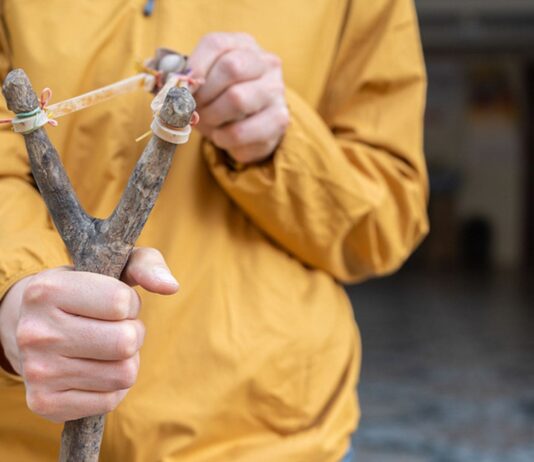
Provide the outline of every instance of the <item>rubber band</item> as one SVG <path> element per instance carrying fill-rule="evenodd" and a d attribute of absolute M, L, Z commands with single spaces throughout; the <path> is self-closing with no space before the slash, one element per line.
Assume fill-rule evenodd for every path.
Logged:
<path fill-rule="evenodd" d="M 41 108 L 37 108 L 37 113 L 34 109 L 33 115 L 27 115 L 31 113 L 23 113 L 21 118 L 19 113 L 12 121 L 13 128 L 16 133 L 20 133 L 26 135 L 31 133 L 41 128 L 50 122 L 46 111 L 41 110 Z"/>
<path fill-rule="evenodd" d="M 24 112 L 16 114 L 16 118 L 20 119 L 24 119 L 29 118 L 33 116 L 35 116 L 41 112 L 41 107 L 38 107 L 33 110 L 28 112 Z"/>
<path fill-rule="evenodd" d="M 30 111 L 18 113 L 14 118 L 0 120 L 0 124 L 5 124 L 10 123 L 16 133 L 27 135 L 48 124 L 52 125 L 54 127 L 58 125 L 57 121 L 52 118 L 52 114 L 45 110 L 52 96 L 52 91 L 49 87 L 42 90 L 39 99 L 39 106 Z"/>
<path fill-rule="evenodd" d="M 48 111 L 47 107 L 52 97 L 52 90 L 47 87 L 42 90 L 39 99 L 39 106 L 31 111 L 23 112 L 10 119 L 0 119 L 0 124 L 11 124 L 15 132 L 25 135 L 33 132 L 46 125 L 57 126 L 58 122 L 51 117 L 54 112 L 59 117 L 95 104 L 93 95 L 97 93 L 101 96 L 104 90 L 114 89 L 116 95 L 132 90 L 142 82 L 144 90 L 152 92 L 156 88 L 160 90 L 152 102 L 151 107 L 154 114 L 154 120 L 151 126 L 152 132 L 164 140 L 174 144 L 181 144 L 187 142 L 192 126 L 196 125 L 200 119 L 197 111 L 193 113 L 189 126 L 183 129 L 177 129 L 166 126 L 160 122 L 158 116 L 168 91 L 174 87 L 185 87 L 193 94 L 198 87 L 204 83 L 203 79 L 191 77 L 191 69 L 187 68 L 184 72 L 168 74 L 165 85 L 163 72 L 155 70 L 141 64 L 136 64 L 144 73 L 121 81 L 111 85 L 65 101 L 53 104 Z M 140 141 L 151 133 L 150 131 L 137 138 L 136 142 Z M 92 105 L 85 101 L 89 96 L 93 96 Z"/>
<path fill-rule="evenodd" d="M 13 124 L 14 119 L 26 119 L 35 116 L 41 111 L 41 107 L 38 107 L 33 110 L 28 112 L 24 112 L 17 114 L 15 118 L 1 119 L 0 120 L 0 124 Z"/>

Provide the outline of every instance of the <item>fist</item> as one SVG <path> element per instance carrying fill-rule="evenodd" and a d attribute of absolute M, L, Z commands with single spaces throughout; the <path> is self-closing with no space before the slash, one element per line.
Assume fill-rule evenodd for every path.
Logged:
<path fill-rule="evenodd" d="M 61 422 L 109 412 L 117 406 L 136 381 L 139 367 L 139 353 L 145 334 L 144 324 L 138 319 L 141 306 L 139 295 L 129 286 L 138 284 L 151 291 L 166 294 L 174 293 L 178 287 L 159 253 L 152 249 L 135 249 L 125 270 L 124 282 L 105 276 L 90 273 L 76 272 L 63 268 L 46 271 L 20 281 L 10 291 L 2 303 L 2 328 L 2 344 L 12 367 L 25 379 L 27 406 L 34 412 L 52 421 Z"/>
<path fill-rule="evenodd" d="M 281 62 L 278 57 L 261 49 L 250 35 L 238 33 L 213 33 L 203 37 L 189 59 L 193 78 L 205 79 L 204 83 L 195 94 L 200 121 L 196 128 L 216 146 L 224 150 L 236 161 L 246 164 L 262 161 L 272 154 L 281 140 L 289 123 L 289 113 L 285 98 L 285 88 L 282 75 Z"/>

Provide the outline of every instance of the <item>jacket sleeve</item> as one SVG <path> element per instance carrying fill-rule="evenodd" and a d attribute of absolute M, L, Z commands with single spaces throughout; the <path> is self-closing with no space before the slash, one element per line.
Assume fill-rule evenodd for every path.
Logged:
<path fill-rule="evenodd" d="M 44 269 L 69 264 L 69 257 L 58 233 L 54 230 L 45 205 L 32 181 L 27 155 L 22 136 L 14 133 L 8 126 L 0 125 L 0 301 L 13 283 L 28 275 L 36 273 Z M 0 31 L 4 35 L 0 35 L 0 80 L 3 81 L 10 67 L 4 31 Z M 6 108 L 5 100 L 0 95 L 0 118 L 8 118 L 13 116 Z"/>
<path fill-rule="evenodd" d="M 314 110 L 295 92 L 288 89 L 287 98 L 293 120 L 271 162 L 234 172 L 227 168 L 220 153 L 208 144 L 205 151 L 213 174 L 223 189 L 263 232 L 303 263 L 325 271 L 344 282 L 353 282 L 394 271 L 401 265 L 428 231 L 426 210 L 428 189 L 422 142 L 422 132 L 426 87 L 426 78 L 415 11 L 412 0 L 378 0 L 371 2 L 352 2 L 348 9 L 345 26 L 319 110 Z"/>

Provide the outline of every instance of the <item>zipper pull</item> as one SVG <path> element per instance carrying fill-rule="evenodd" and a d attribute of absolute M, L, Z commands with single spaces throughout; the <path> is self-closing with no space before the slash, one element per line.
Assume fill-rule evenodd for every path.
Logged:
<path fill-rule="evenodd" d="M 143 10 L 143 13 L 145 17 L 149 17 L 152 15 L 154 8 L 155 0 L 147 0 Z"/>

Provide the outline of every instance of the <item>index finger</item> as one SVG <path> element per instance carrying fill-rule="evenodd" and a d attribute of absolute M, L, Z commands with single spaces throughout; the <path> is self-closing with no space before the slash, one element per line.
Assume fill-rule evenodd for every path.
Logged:
<path fill-rule="evenodd" d="M 117 321 L 137 318 L 140 308 L 140 300 L 138 294 L 131 288 L 122 282 L 110 277 L 94 273 L 67 271 L 52 271 L 43 276 L 34 278 L 27 286 L 24 296 L 25 302 L 30 306 L 41 307 L 43 302 L 51 304 L 67 313 L 88 318 L 111 321 Z"/>
<path fill-rule="evenodd" d="M 188 66 L 192 69 L 191 78 L 206 78 L 212 66 L 221 56 L 229 51 L 236 49 L 251 50 L 257 50 L 261 48 L 250 35 L 243 33 L 213 33 L 205 36 L 201 39 L 197 46 L 191 54 L 188 60 Z"/>

